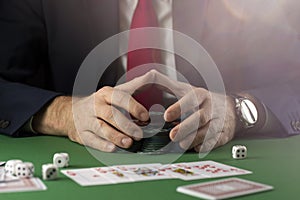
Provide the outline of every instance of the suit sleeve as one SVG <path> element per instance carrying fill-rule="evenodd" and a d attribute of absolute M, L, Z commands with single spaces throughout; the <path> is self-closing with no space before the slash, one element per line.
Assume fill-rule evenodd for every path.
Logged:
<path fill-rule="evenodd" d="M 266 136 L 284 137 L 293 135 L 300 134 L 300 88 L 299 90 L 300 81 L 296 80 L 291 80 L 277 85 L 275 80 L 272 86 L 266 87 L 252 90 L 247 92 L 251 94 L 261 101 L 265 105 L 267 112 L 265 129 L 262 134 Z"/>
<path fill-rule="evenodd" d="M 46 90 L 41 87 L 33 87 L 29 81 L 41 68 L 41 66 L 46 66 L 47 58 L 47 36 L 43 20 L 43 16 L 41 2 L 37 0 L 0 0 L 0 133 L 13 136 L 22 136 L 23 134 L 20 128 L 42 107 L 53 98 L 58 95 L 58 93 Z"/>

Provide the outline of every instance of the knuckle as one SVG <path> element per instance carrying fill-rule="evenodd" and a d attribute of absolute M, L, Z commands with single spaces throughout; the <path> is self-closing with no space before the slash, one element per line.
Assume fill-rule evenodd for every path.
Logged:
<path fill-rule="evenodd" d="M 112 88 L 113 87 L 107 86 L 103 86 L 105 87 L 102 87 L 99 91 L 106 93 L 111 92 Z"/>
<path fill-rule="evenodd" d="M 210 120 L 210 118 L 208 114 L 201 109 L 195 114 L 199 115 L 197 117 L 199 120 L 199 125 L 200 127 L 206 125 Z"/>
<path fill-rule="evenodd" d="M 111 92 L 112 94 L 113 88 L 109 86 L 105 86 L 103 87 L 99 90 L 96 92 L 96 96 L 99 97 L 106 97 L 110 96 Z"/>
<path fill-rule="evenodd" d="M 95 123 L 94 127 L 95 125 L 95 127 L 92 128 L 97 132 L 100 132 L 104 127 L 106 124 L 107 123 L 102 120 L 98 120 L 98 123 Z"/>
<path fill-rule="evenodd" d="M 193 90 L 198 94 L 202 94 L 206 93 L 206 90 L 205 89 L 201 87 L 198 87 Z"/>
<path fill-rule="evenodd" d="M 106 139 L 111 142 L 115 144 L 118 144 L 119 142 L 119 135 L 118 134 L 114 132 L 114 133 L 105 134 Z"/>
<path fill-rule="evenodd" d="M 124 132 L 129 133 L 129 134 L 135 132 L 135 127 L 133 123 L 129 122 L 127 123 L 123 126 L 124 130 Z"/>
<path fill-rule="evenodd" d="M 179 140 L 183 139 L 184 136 L 183 135 L 189 131 L 187 130 L 189 126 L 185 123 L 182 123 L 179 125 L 178 132 L 176 135 L 176 139 Z"/>
<path fill-rule="evenodd" d="M 179 145 L 183 150 L 188 150 L 189 146 L 185 143 L 184 142 L 180 142 Z"/>
<path fill-rule="evenodd" d="M 127 93 L 119 91 L 115 91 L 117 92 L 114 92 L 113 99 L 112 99 L 115 104 L 118 105 L 126 105 L 124 106 L 129 107 L 130 103 L 131 96 Z"/>
<path fill-rule="evenodd" d="M 130 101 L 128 108 L 130 112 L 131 113 L 135 116 L 138 116 L 141 112 L 145 112 L 142 106 L 138 103 L 136 103 L 136 101 L 132 98 Z"/>
<path fill-rule="evenodd" d="M 113 109 L 105 109 L 107 110 L 103 111 L 103 116 L 100 118 L 103 118 L 105 121 L 112 122 L 114 121 L 114 117 L 115 115 L 113 111 L 111 110 Z"/>
<path fill-rule="evenodd" d="M 194 89 L 198 99 L 206 99 L 208 96 L 208 91 L 206 89 L 202 88 L 198 88 Z"/>

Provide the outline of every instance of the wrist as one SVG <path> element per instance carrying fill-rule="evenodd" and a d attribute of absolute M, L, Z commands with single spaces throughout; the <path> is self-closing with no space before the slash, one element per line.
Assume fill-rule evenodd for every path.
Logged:
<path fill-rule="evenodd" d="M 72 120 L 72 98 L 70 97 L 64 96 L 60 96 L 55 98 L 50 102 L 43 107 L 34 117 L 32 123 L 32 127 L 36 132 L 44 134 L 53 135 L 67 136 L 67 132 L 65 131 L 67 126 L 66 125 L 71 118 Z"/>

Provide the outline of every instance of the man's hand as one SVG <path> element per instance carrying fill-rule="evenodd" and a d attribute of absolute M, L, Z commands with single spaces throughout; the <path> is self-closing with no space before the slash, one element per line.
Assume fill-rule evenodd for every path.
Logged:
<path fill-rule="evenodd" d="M 142 138 L 142 130 L 135 124 L 128 119 L 117 107 L 121 108 L 137 119 L 143 121 L 147 121 L 149 117 L 147 110 L 140 104 L 133 99 L 128 93 L 109 87 L 104 87 L 90 96 L 81 98 L 77 97 L 65 97 L 63 96 L 55 98 L 52 102 L 35 116 L 33 122 L 33 129 L 38 132 L 51 135 L 62 135 L 67 136 L 73 141 L 106 152 L 111 152 L 115 150 L 116 146 L 126 148 L 130 147 L 134 139 Z"/>
<path fill-rule="evenodd" d="M 233 139 L 236 127 L 236 117 L 235 106 L 233 98 L 225 95 L 212 93 L 202 88 L 198 88 L 182 82 L 175 81 L 156 71 L 152 70 L 143 76 L 136 78 L 129 82 L 116 87 L 131 94 L 137 91 L 142 90 L 150 84 L 155 84 L 163 91 L 174 94 L 179 100 L 165 111 L 164 117 L 166 121 L 173 121 L 185 115 L 189 116 L 170 131 L 170 139 L 175 142 L 179 142 L 180 146 L 185 149 L 189 149 L 193 148 L 197 151 L 205 152 L 217 147 L 223 145 Z"/>
<path fill-rule="evenodd" d="M 182 114 L 191 113 L 185 120 L 171 130 L 170 135 L 171 141 L 178 142 L 183 149 L 189 149 L 193 148 L 199 152 L 206 152 L 225 144 L 234 138 L 236 126 L 236 117 L 235 106 L 233 98 L 225 95 L 212 93 L 202 88 L 196 88 L 187 94 L 177 102 L 168 108 L 165 113 L 165 121 L 172 121 L 178 118 Z M 194 106 L 198 104 L 198 107 Z"/>
<path fill-rule="evenodd" d="M 142 130 L 120 111 L 121 108 L 140 121 L 147 121 L 149 118 L 149 114 L 145 108 L 135 100 L 131 95 L 137 92 L 142 91 L 150 85 L 155 85 L 162 90 L 176 96 L 179 100 L 165 111 L 164 117 L 166 121 L 172 121 L 177 119 L 184 115 L 189 116 L 171 130 L 170 135 L 171 140 L 179 143 L 182 148 L 187 149 L 193 148 L 197 151 L 208 151 L 212 148 L 225 144 L 233 138 L 236 125 L 236 118 L 233 98 L 226 96 L 212 93 L 202 88 L 197 88 L 185 83 L 173 80 L 154 70 L 143 75 L 113 88 L 109 87 L 105 87 L 90 96 L 81 98 L 77 97 L 58 97 L 36 115 L 33 122 L 33 128 L 38 132 L 53 135 L 61 135 L 68 136 L 71 140 L 90 147 L 104 151 L 111 152 L 115 150 L 116 146 L 127 148 L 132 144 L 133 140 L 137 140 L 142 137 Z"/>

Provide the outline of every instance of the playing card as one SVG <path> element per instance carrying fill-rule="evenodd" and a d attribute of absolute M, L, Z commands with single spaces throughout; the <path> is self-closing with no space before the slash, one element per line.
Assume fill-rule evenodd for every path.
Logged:
<path fill-rule="evenodd" d="M 126 165 L 112 166 L 115 168 L 122 171 L 126 176 L 130 177 L 135 181 L 143 181 L 152 180 L 165 179 L 169 179 L 173 178 L 173 177 L 166 173 L 160 170 L 160 169 L 162 166 L 162 165 L 157 163 L 155 164 L 148 164 L 130 165 Z"/>
<path fill-rule="evenodd" d="M 202 161 L 200 162 L 196 162 L 184 163 L 185 167 L 190 170 L 195 172 L 196 173 L 201 174 L 205 177 L 210 178 L 222 177 L 239 175 L 250 174 L 253 172 L 246 170 L 227 165 L 212 161 Z"/>
<path fill-rule="evenodd" d="M 198 179 L 209 178 L 203 174 L 199 173 L 194 170 L 194 171 L 190 168 L 184 163 L 176 163 L 178 164 L 165 165 L 160 169 L 161 171 L 166 173 L 175 178 L 179 178 L 183 180 L 193 180 Z"/>
<path fill-rule="evenodd" d="M 22 179 L 17 179 L 19 180 L 1 182 L 0 185 L 0 193 L 9 192 L 18 192 L 29 191 L 46 190 L 47 188 L 39 178 L 26 178 Z"/>
<path fill-rule="evenodd" d="M 253 173 L 250 171 L 241 169 L 227 165 L 226 165 L 212 161 L 198 161 L 200 162 L 178 163 L 170 165 L 165 165 L 162 169 L 172 176 L 179 178 L 183 180 L 192 180 L 210 178 L 229 176 L 248 174 Z"/>
<path fill-rule="evenodd" d="M 237 178 L 229 178 L 227 179 L 226 179 L 214 181 L 204 183 L 188 185 L 186 186 L 181 186 L 177 188 L 177 191 L 183 193 L 193 196 L 208 199 L 223 199 L 254 193 L 265 191 L 273 189 L 273 187 L 268 185 L 263 184 L 250 181 Z"/>
<path fill-rule="evenodd" d="M 109 167 L 97 167 L 99 168 L 94 168 L 101 176 L 113 183 L 121 183 L 132 182 L 134 181 L 131 177 L 124 173 L 122 171 L 115 168 Z"/>
<path fill-rule="evenodd" d="M 62 173 L 73 180 L 77 183 L 82 186 L 103 185 L 110 184 L 115 184 L 112 181 L 102 176 L 101 175 L 98 171 L 93 168 L 84 168 L 82 169 L 63 170 L 61 170 Z"/>

